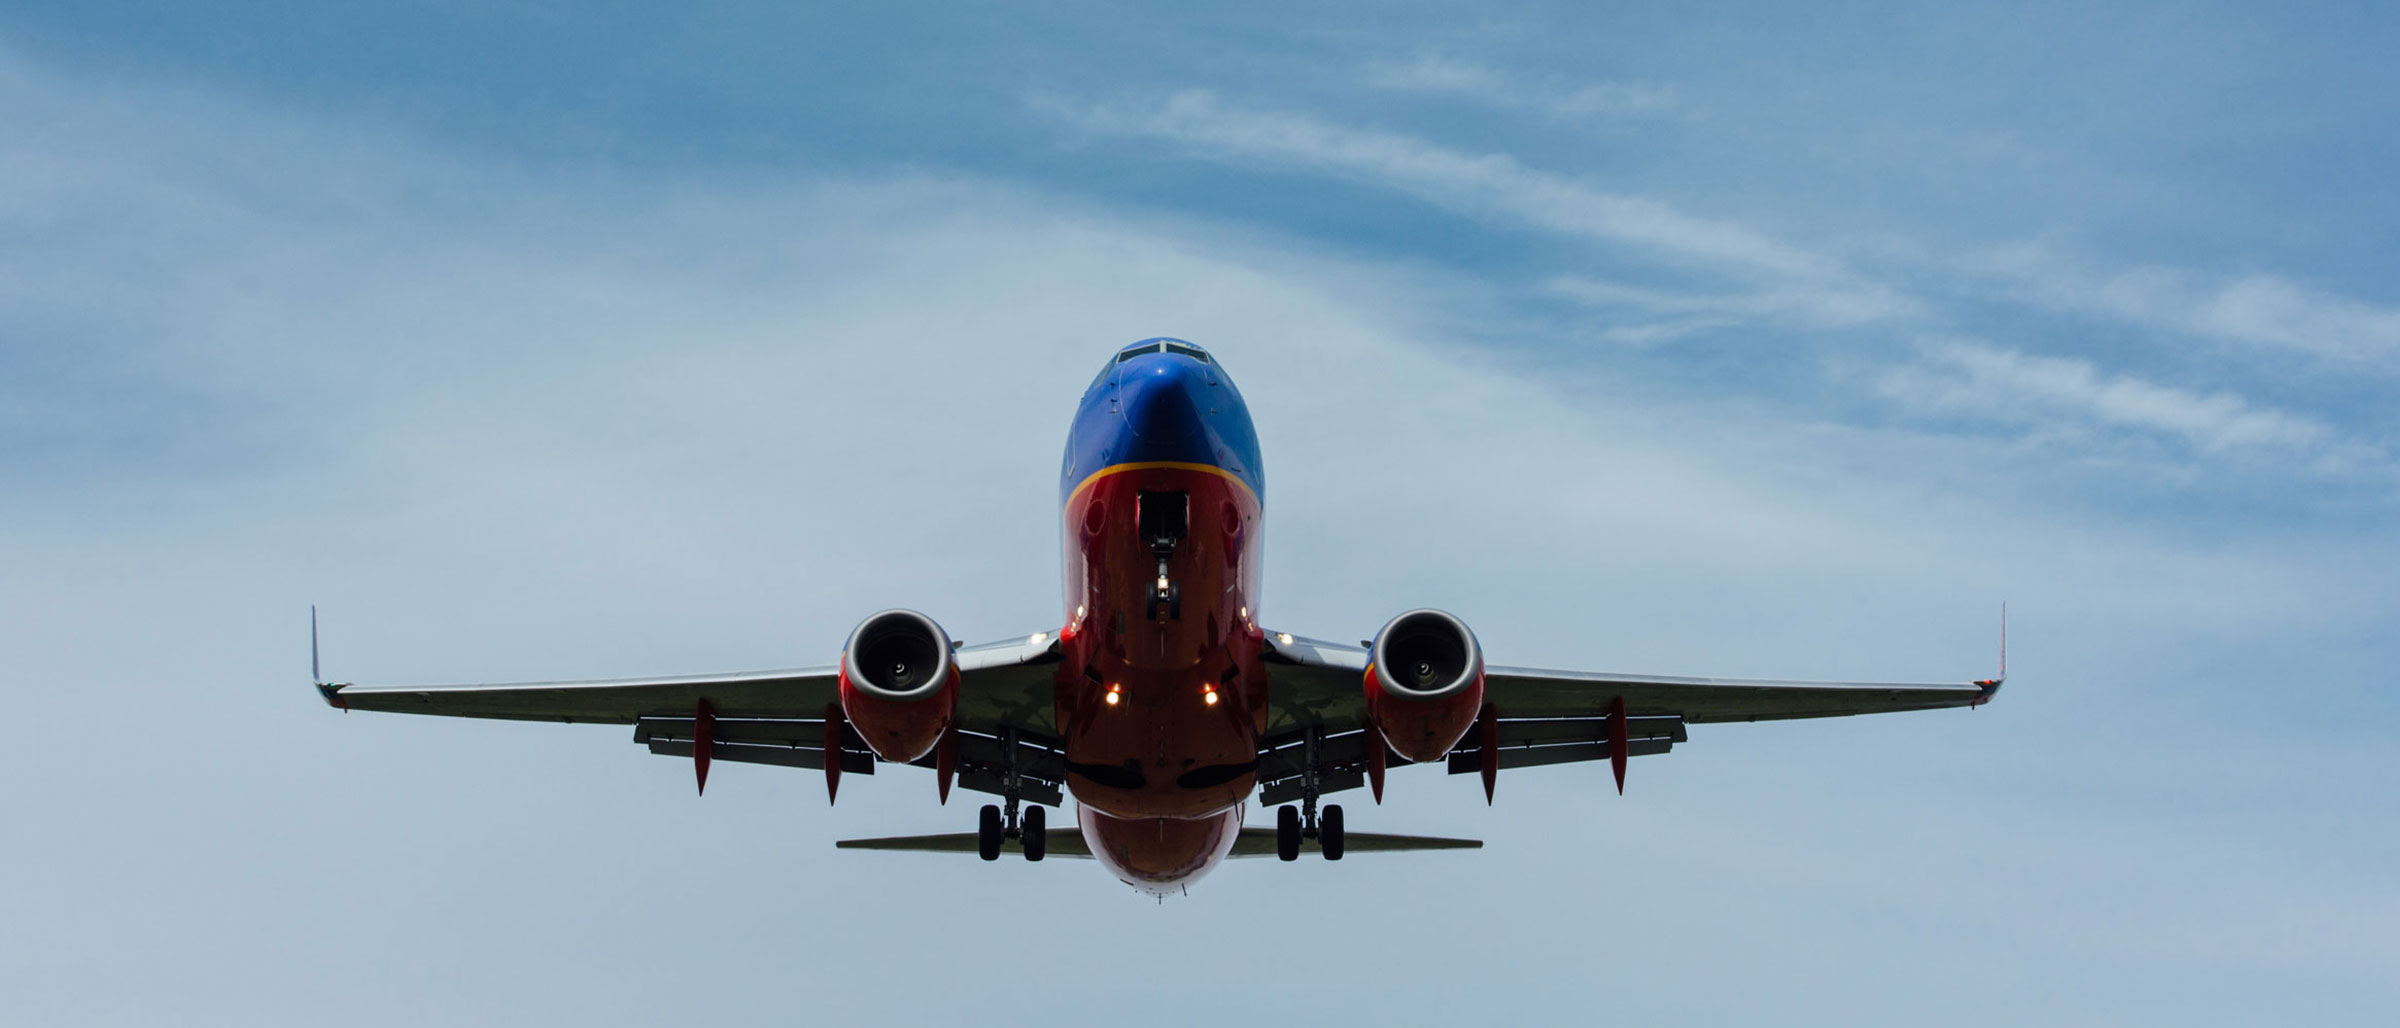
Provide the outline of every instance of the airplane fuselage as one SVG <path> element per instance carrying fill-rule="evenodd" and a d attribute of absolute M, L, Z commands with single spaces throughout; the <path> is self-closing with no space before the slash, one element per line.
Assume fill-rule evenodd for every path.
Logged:
<path fill-rule="evenodd" d="M 1232 847 L 1256 781 L 1258 742 L 1268 708 L 1258 608 L 1263 476 L 1255 430 L 1241 395 L 1212 357 L 1180 340 L 1152 339 L 1122 350 L 1085 393 L 1070 432 L 1061 478 L 1064 623 L 1056 709 L 1080 826 L 1094 855 L 1127 883 L 1152 891 L 1170 890 L 1205 873 Z"/>

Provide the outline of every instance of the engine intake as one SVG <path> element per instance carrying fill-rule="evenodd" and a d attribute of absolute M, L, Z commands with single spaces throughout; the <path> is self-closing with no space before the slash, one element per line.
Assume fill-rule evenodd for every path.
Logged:
<path fill-rule="evenodd" d="M 1374 638 L 1364 684 L 1370 721 L 1392 751 L 1413 762 L 1424 763 L 1443 759 L 1475 722 L 1484 700 L 1484 667 L 1480 646 L 1470 629 L 1458 618 L 1440 610 L 1418 609 L 1394 617 Z"/>
<path fill-rule="evenodd" d="M 843 713 L 869 747 L 886 761 L 907 762 L 919 759 L 934 748 L 954 717 L 959 675 L 948 635 L 930 617 L 914 611 L 894 608 L 868 617 L 854 630 L 844 648 L 839 681 L 839 695 Z"/>

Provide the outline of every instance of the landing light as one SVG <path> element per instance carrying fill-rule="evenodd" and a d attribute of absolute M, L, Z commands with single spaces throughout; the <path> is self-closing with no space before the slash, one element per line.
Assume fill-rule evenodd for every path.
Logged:
<path fill-rule="evenodd" d="M 1027 642 L 1028 645 L 1038 646 L 1045 642 L 1048 636 L 1047 632 L 1037 632 L 1029 636 Z"/>
<path fill-rule="evenodd" d="M 1206 705 L 1213 706 L 1218 703 L 1219 697 L 1213 685 L 1204 685 L 1204 693 L 1203 698 Z"/>
<path fill-rule="evenodd" d="M 1278 633 L 1277 638 L 1280 643 L 1287 646 L 1293 644 L 1293 636 L 1288 633 Z"/>
<path fill-rule="evenodd" d="M 1104 697 L 1104 702 L 1111 707 L 1118 705 L 1121 701 L 1121 684 L 1112 684 Z"/>

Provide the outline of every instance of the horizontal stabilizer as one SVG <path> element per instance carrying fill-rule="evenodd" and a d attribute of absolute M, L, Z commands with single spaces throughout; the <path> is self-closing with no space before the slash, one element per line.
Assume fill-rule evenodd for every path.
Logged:
<path fill-rule="evenodd" d="M 913 852 L 978 854 L 979 837 L 976 832 L 841 840 L 836 842 L 837 848 Z M 1077 828 L 1049 829 L 1045 834 L 1046 858 L 1089 859 L 1091 855 L 1085 840 Z M 1010 850 L 1022 850 L 1018 840 L 1009 840 L 1003 847 Z"/>
<path fill-rule="evenodd" d="M 1483 845 L 1481 840 L 1358 832 L 1344 832 L 1344 854 L 1462 849 L 1480 849 Z M 1229 856 L 1233 858 L 1269 858 L 1277 856 L 1276 829 L 1261 827 L 1244 827 Z"/>
<path fill-rule="evenodd" d="M 971 832 L 912 836 L 841 840 L 836 843 L 837 848 L 892 851 L 978 854 L 978 835 Z M 1481 840 L 1355 832 L 1344 833 L 1346 854 L 1482 848 Z M 1244 827 L 1229 856 L 1236 859 L 1272 857 L 1277 854 L 1275 829 L 1263 827 Z M 1046 834 L 1046 856 L 1054 858 L 1089 859 L 1092 853 L 1078 828 L 1049 829 Z M 1006 847 L 1013 850 L 1021 848 L 1013 841 Z"/>

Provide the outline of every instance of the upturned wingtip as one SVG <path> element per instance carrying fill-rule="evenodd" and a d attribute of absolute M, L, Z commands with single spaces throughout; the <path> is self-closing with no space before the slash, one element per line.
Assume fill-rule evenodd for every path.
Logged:
<path fill-rule="evenodd" d="M 350 707 L 341 695 L 341 691 L 347 687 L 347 683 L 332 683 L 325 681 L 321 671 L 317 608 L 312 603 L 311 610 L 310 640 L 312 683 L 328 705 L 346 712 Z"/>

